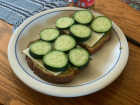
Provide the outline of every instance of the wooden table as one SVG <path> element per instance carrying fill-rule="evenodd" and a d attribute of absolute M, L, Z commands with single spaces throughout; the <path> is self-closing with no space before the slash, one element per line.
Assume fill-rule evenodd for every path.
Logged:
<path fill-rule="evenodd" d="M 3 105 L 80 105 L 133 105 L 140 105 L 140 48 L 132 43 L 128 42 L 129 46 L 129 58 L 126 66 L 124 70 L 120 76 L 111 84 L 107 87 L 95 93 L 85 96 L 78 97 L 74 98 L 63 98 L 50 96 L 42 94 L 34 90 L 33 90 L 24 84 L 17 77 L 13 72 L 9 64 L 7 56 L 7 50 L 9 41 L 12 35 L 12 30 L 13 26 L 9 24 L 2 20 L 0 20 L 0 103 Z M 125 34 L 140 42 L 140 13 L 128 5 L 124 3 L 119 0 L 95 0 L 96 2 L 95 7 L 95 11 L 107 16 L 111 19 L 121 28 L 124 33 Z M 68 5 L 71 6 L 73 5 Z"/>

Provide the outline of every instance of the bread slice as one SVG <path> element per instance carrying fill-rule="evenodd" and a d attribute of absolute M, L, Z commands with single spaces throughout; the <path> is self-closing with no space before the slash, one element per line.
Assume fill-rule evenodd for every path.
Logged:
<path fill-rule="evenodd" d="M 88 51 L 90 55 L 94 54 L 98 51 L 103 47 L 104 43 L 110 41 L 111 37 L 111 28 L 109 31 L 104 34 L 101 38 L 102 39 L 100 39 L 91 47 L 85 44 L 86 43 L 77 42 L 77 46 L 78 45 L 83 48 L 84 48 Z M 68 34 L 63 31 L 64 30 L 59 30 L 61 34 Z M 73 17 L 74 14 L 70 14 L 72 15 L 69 15 L 69 17 Z"/>
<path fill-rule="evenodd" d="M 54 83 L 62 84 L 67 83 L 73 80 L 74 76 L 78 74 L 84 70 L 77 70 L 77 68 L 71 67 L 68 68 L 68 69 L 57 75 L 55 75 L 51 73 L 50 73 L 46 70 L 36 63 L 30 58 L 27 56 L 26 55 L 26 60 L 28 65 L 31 70 L 33 70 L 33 71 L 36 75 L 44 80 L 49 82 Z M 30 44 L 36 41 L 39 41 L 37 40 L 39 39 L 35 40 L 29 43 L 28 48 L 30 45 Z"/>

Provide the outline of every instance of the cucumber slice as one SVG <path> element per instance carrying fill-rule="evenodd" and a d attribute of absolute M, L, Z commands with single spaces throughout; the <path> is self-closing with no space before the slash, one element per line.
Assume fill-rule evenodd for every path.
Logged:
<path fill-rule="evenodd" d="M 56 28 L 60 29 L 58 30 L 63 30 L 67 29 L 72 25 L 74 24 L 74 19 L 70 17 L 62 17 L 58 19 L 55 23 Z"/>
<path fill-rule="evenodd" d="M 112 26 L 112 21 L 108 18 L 105 16 L 99 16 L 97 17 L 93 20 L 91 24 L 91 29 L 92 27 L 93 31 L 101 33 L 104 33 L 110 30 Z"/>
<path fill-rule="evenodd" d="M 33 58 L 38 59 L 42 59 L 45 54 L 51 50 L 51 44 L 49 42 L 41 41 L 35 41 L 37 42 L 33 42 L 29 47 L 29 53 Z"/>
<path fill-rule="evenodd" d="M 82 42 L 86 41 L 91 37 L 92 31 L 88 26 L 79 24 L 76 24 L 71 26 L 69 31 L 71 32 L 69 34 L 73 37 L 74 37 L 77 42 Z"/>
<path fill-rule="evenodd" d="M 59 71 L 65 71 L 68 67 L 68 59 L 64 52 L 56 50 L 52 51 L 51 51 L 44 55 L 43 60 L 43 64 L 46 69 L 50 69 L 49 70 L 58 72 Z"/>
<path fill-rule="evenodd" d="M 63 51 L 66 53 L 70 52 L 68 51 L 70 50 L 75 47 L 76 47 L 76 43 L 75 39 L 71 36 L 67 35 L 62 35 L 60 36 L 55 40 L 54 45 L 54 49 L 58 50 Z"/>
<path fill-rule="evenodd" d="M 40 35 L 40 39 L 44 41 L 53 42 L 60 34 L 60 33 L 57 29 L 53 28 L 47 28 L 43 30 L 42 30 L 39 35 Z"/>
<path fill-rule="evenodd" d="M 85 49 L 81 48 L 76 48 L 72 49 L 69 53 L 69 57 L 70 65 L 73 67 L 75 67 L 79 70 L 85 69 L 89 64 L 89 54 Z"/>
<path fill-rule="evenodd" d="M 76 23 L 77 23 L 85 25 L 90 25 L 90 23 L 91 23 L 93 19 L 93 15 L 91 11 L 87 10 L 80 10 L 76 12 L 75 12 L 73 17 Z"/>

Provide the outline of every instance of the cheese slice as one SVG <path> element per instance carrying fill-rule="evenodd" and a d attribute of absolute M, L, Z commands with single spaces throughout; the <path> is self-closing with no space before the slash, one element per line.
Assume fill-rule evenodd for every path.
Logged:
<path fill-rule="evenodd" d="M 91 47 L 105 34 L 103 33 L 97 33 L 93 31 L 92 30 L 92 34 L 90 38 L 90 39 L 84 42 L 82 43 L 84 43 L 90 47 Z M 69 34 L 69 29 L 65 30 L 62 30 L 66 33 Z"/>
<path fill-rule="evenodd" d="M 43 66 L 43 60 L 41 59 L 34 59 L 34 58 L 30 56 L 29 52 L 29 48 L 26 49 L 22 52 L 25 54 L 30 58 L 36 63 L 42 67 L 47 71 L 52 74 L 57 75 L 61 73 L 62 72 L 54 72 L 47 69 Z"/>
<path fill-rule="evenodd" d="M 90 39 L 84 42 L 82 42 L 89 46 L 91 47 L 105 34 L 103 33 L 96 33 L 92 31 L 92 35 L 91 35 Z"/>

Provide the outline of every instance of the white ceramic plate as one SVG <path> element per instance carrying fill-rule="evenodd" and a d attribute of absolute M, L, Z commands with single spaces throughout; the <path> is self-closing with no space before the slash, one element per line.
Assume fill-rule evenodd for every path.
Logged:
<path fill-rule="evenodd" d="M 35 90 L 48 95 L 63 97 L 73 97 L 85 95 L 96 92 L 97 91 L 105 87 L 115 80 L 120 74 L 123 70 L 127 62 L 128 57 L 129 53 L 128 45 L 125 37 L 123 33 L 119 27 L 113 22 L 113 27 L 111 31 L 112 37 L 110 41 L 104 44 L 103 48 L 100 50 L 95 54 L 91 56 L 91 61 L 89 66 L 84 71 L 77 75 L 75 77 L 73 81 L 69 83 L 65 84 L 55 84 L 49 83 L 41 79 L 34 74 L 27 65 L 25 58 L 25 56 L 22 52 L 27 46 L 31 41 L 39 37 L 39 32 L 43 29 L 48 27 L 49 28 L 54 27 L 55 21 L 60 17 L 64 16 L 68 16 L 73 13 L 77 10 L 80 10 L 80 8 L 69 7 L 65 7 L 65 8 L 54 9 L 45 11 L 38 14 L 30 18 L 23 23 L 15 32 L 12 36 L 8 47 L 8 56 L 10 64 L 14 72 L 18 77 L 23 82 L 30 87 Z M 94 12 L 94 14 L 101 15 L 95 12 Z M 122 47 L 122 49 L 119 48 Z"/>

